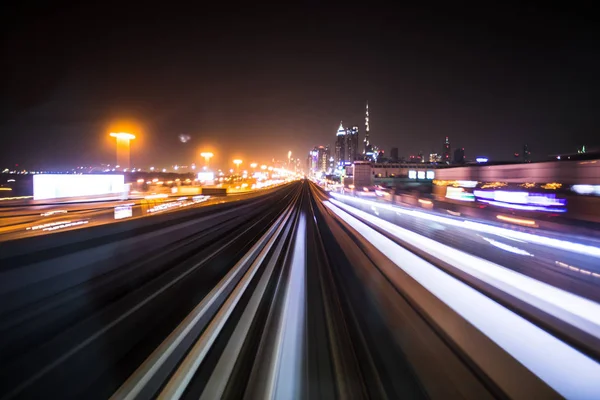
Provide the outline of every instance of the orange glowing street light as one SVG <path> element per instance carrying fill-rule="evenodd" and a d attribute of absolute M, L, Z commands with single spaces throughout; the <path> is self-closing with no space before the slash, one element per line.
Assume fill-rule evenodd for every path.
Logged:
<path fill-rule="evenodd" d="M 240 159 L 234 159 L 233 162 L 236 166 L 236 169 L 239 174 L 239 167 L 242 163 L 243 161 Z"/>
<path fill-rule="evenodd" d="M 261 169 L 264 170 L 266 170 L 267 169 L 267 165 L 261 165 Z"/>
<path fill-rule="evenodd" d="M 211 152 L 203 152 L 200 154 L 205 160 L 205 166 L 208 168 L 210 158 L 211 158 L 215 155 Z"/>
<path fill-rule="evenodd" d="M 253 170 L 254 169 L 259 165 L 256 163 L 251 163 L 250 166 Z"/>
<path fill-rule="evenodd" d="M 116 138 L 117 150 L 117 163 L 120 167 L 124 169 L 128 169 L 130 165 L 130 141 L 135 139 L 135 135 L 129 133 L 122 132 L 118 133 L 110 133 L 110 136 Z"/>

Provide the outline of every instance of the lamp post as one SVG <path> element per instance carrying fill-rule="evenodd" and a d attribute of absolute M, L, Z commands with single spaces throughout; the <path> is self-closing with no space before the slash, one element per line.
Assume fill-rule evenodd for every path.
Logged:
<path fill-rule="evenodd" d="M 239 167 L 242 163 L 242 160 L 240 159 L 234 159 L 233 162 L 236 166 L 236 171 L 238 174 L 239 176 Z"/>
<path fill-rule="evenodd" d="M 211 152 L 203 152 L 200 154 L 205 160 L 205 165 L 206 169 L 208 169 L 210 157 L 211 158 L 215 155 Z"/>
<path fill-rule="evenodd" d="M 128 169 L 130 165 L 130 141 L 135 139 L 135 135 L 129 133 L 121 132 L 119 133 L 110 133 L 110 136 L 116 138 L 116 144 L 117 164 L 123 169 Z"/>

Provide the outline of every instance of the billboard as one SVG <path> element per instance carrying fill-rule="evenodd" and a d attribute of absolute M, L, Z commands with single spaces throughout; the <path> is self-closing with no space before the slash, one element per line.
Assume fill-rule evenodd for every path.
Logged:
<path fill-rule="evenodd" d="M 93 175 L 55 174 L 37 174 L 33 176 L 33 184 L 34 200 L 54 199 L 59 198 L 78 197 L 82 197 L 102 195 L 121 195 L 126 189 L 124 182 L 124 175 Z"/>
<path fill-rule="evenodd" d="M 198 179 L 200 182 L 204 182 L 209 181 L 209 182 L 214 180 L 214 172 L 199 172 L 197 175 Z"/>

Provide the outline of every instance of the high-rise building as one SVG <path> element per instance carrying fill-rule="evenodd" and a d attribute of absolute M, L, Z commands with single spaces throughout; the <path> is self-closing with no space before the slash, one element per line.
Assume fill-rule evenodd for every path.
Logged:
<path fill-rule="evenodd" d="M 365 136 L 363 142 L 364 147 L 363 150 L 363 155 L 367 156 L 369 152 L 373 152 L 370 143 L 370 136 L 369 115 L 369 111 L 368 102 L 366 103 L 365 122 Z"/>
<path fill-rule="evenodd" d="M 328 146 L 315 146 L 313 150 L 310 153 L 313 160 L 311 167 L 311 172 L 319 175 L 323 173 L 328 173 L 330 168 L 329 165 L 330 154 Z"/>
<path fill-rule="evenodd" d="M 363 142 L 363 159 L 370 161 L 376 161 L 377 156 L 377 152 L 373 146 L 370 141 L 370 121 L 368 101 L 366 105 L 365 118 L 365 136 Z"/>
<path fill-rule="evenodd" d="M 318 152 L 315 146 L 315 149 L 311 150 L 309 153 L 307 164 L 308 169 L 308 173 L 312 175 L 316 173 L 318 168 Z"/>
<path fill-rule="evenodd" d="M 334 157 L 336 166 L 343 165 L 343 163 L 346 158 L 346 131 L 343 126 L 342 122 L 340 122 L 340 125 L 336 134 L 335 149 Z"/>
<path fill-rule="evenodd" d="M 399 152 L 397 147 L 392 147 L 390 153 L 390 158 L 392 162 L 398 162 L 399 160 Z"/>
<path fill-rule="evenodd" d="M 442 155 L 442 162 L 445 163 L 450 163 L 451 161 L 451 148 L 449 140 L 448 136 L 447 138 L 446 136 L 445 141 L 443 146 Z"/>
<path fill-rule="evenodd" d="M 346 157 L 345 161 L 353 162 L 359 159 L 358 155 L 359 155 L 358 143 L 359 143 L 358 137 L 359 135 L 359 127 L 355 125 L 351 128 L 347 128 L 345 137 L 346 139 Z"/>
<path fill-rule="evenodd" d="M 454 156 L 453 163 L 456 164 L 463 164 L 465 161 L 465 153 L 464 148 L 457 148 L 454 152 Z"/>

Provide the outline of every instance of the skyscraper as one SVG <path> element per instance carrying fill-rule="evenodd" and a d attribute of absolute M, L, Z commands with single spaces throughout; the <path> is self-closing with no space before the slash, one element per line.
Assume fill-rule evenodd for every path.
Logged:
<path fill-rule="evenodd" d="M 454 152 L 454 156 L 453 163 L 456 164 L 463 164 L 465 161 L 465 153 L 464 148 L 457 148 Z"/>
<path fill-rule="evenodd" d="M 367 153 L 371 151 L 371 145 L 370 147 L 369 136 L 370 132 L 369 131 L 369 111 L 368 102 L 366 103 L 365 124 L 365 136 L 363 142 L 364 146 L 363 151 L 363 155 L 367 156 Z"/>
<path fill-rule="evenodd" d="M 392 147 L 390 153 L 390 158 L 392 162 L 398 162 L 399 160 L 399 152 L 397 147 Z"/>
<path fill-rule="evenodd" d="M 329 146 L 320 146 L 319 155 L 319 167 L 321 171 L 325 173 L 329 173 L 329 167 L 330 151 Z"/>
<path fill-rule="evenodd" d="M 376 152 L 373 146 L 370 141 L 370 122 L 368 101 L 366 105 L 365 120 L 365 137 L 363 141 L 364 148 L 363 149 L 363 159 L 371 161 L 375 161 L 377 156 Z"/>
<path fill-rule="evenodd" d="M 355 125 L 350 128 L 346 129 L 346 157 L 345 161 L 353 162 L 359 159 L 358 154 L 359 154 L 358 145 L 359 127 Z"/>
<path fill-rule="evenodd" d="M 442 155 L 442 162 L 445 163 L 450 163 L 451 161 L 451 148 L 449 140 L 448 136 L 447 138 L 446 136 L 445 141 L 443 146 Z"/>
<path fill-rule="evenodd" d="M 314 155 L 315 162 L 313 168 L 313 172 L 317 174 L 327 173 L 329 169 L 329 158 L 330 160 L 329 147 L 327 146 L 315 146 L 312 152 L 310 153 Z"/>
<path fill-rule="evenodd" d="M 343 164 L 343 163 L 346 158 L 346 131 L 343 126 L 342 122 L 340 122 L 340 125 L 336 134 L 335 151 L 334 155 L 336 167 Z"/>

